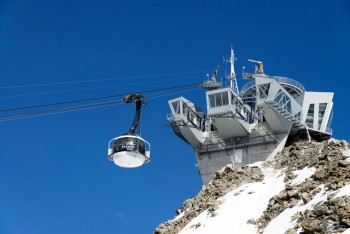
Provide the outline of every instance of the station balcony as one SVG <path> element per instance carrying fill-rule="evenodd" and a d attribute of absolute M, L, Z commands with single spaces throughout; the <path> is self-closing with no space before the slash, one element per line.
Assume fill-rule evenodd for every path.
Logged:
<path fill-rule="evenodd" d="M 305 87 L 299 82 L 290 78 L 278 76 L 268 76 L 267 78 L 273 79 L 280 83 L 293 97 L 296 97 L 300 95 L 301 94 L 306 92 Z M 252 80 L 244 85 L 241 90 L 240 92 L 242 95 L 256 86 L 255 81 L 256 80 Z"/>

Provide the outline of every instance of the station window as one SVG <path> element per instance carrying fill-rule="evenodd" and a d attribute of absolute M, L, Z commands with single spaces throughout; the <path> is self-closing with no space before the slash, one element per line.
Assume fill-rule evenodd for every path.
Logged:
<path fill-rule="evenodd" d="M 301 111 L 296 114 L 293 116 L 297 119 L 300 120 L 301 115 Z"/>
<path fill-rule="evenodd" d="M 277 94 L 274 100 L 277 103 L 283 108 L 290 113 L 292 112 L 291 107 L 291 99 L 280 89 Z"/>
<path fill-rule="evenodd" d="M 314 108 L 315 104 L 310 104 L 309 107 L 308 112 L 306 117 L 306 121 L 305 121 L 308 127 L 309 127 L 313 128 L 314 114 Z"/>
<path fill-rule="evenodd" d="M 268 96 L 270 87 L 270 83 L 261 85 L 258 86 L 259 90 L 258 90 L 259 92 L 259 97 L 262 98 L 266 98 Z"/>
<path fill-rule="evenodd" d="M 224 92 L 223 91 L 222 96 L 223 105 L 228 105 L 229 103 L 228 92 Z"/>
<path fill-rule="evenodd" d="M 212 95 L 209 95 L 209 107 L 211 108 L 215 107 L 215 98 L 214 94 L 210 94 Z"/>
<path fill-rule="evenodd" d="M 189 115 L 189 109 L 190 109 L 186 103 L 183 103 L 183 114 L 188 117 Z"/>
<path fill-rule="evenodd" d="M 216 107 L 222 106 L 222 93 L 216 93 L 215 95 Z"/>
<path fill-rule="evenodd" d="M 176 102 L 172 102 L 172 105 L 174 110 L 176 114 L 180 114 L 181 113 L 180 110 L 180 101 L 174 101 Z"/>
<path fill-rule="evenodd" d="M 333 114 L 333 109 L 332 107 L 330 115 L 328 119 L 327 128 L 326 130 L 329 131 L 330 130 L 331 122 L 332 124 Z"/>
<path fill-rule="evenodd" d="M 319 106 L 318 121 L 318 126 L 320 130 L 322 123 L 324 116 L 327 105 L 327 103 L 320 103 Z"/>
<path fill-rule="evenodd" d="M 229 101 L 228 92 L 224 92 L 220 93 L 217 93 L 208 95 L 209 99 L 209 106 L 210 108 L 219 107 L 224 105 L 228 105 L 229 103 Z"/>

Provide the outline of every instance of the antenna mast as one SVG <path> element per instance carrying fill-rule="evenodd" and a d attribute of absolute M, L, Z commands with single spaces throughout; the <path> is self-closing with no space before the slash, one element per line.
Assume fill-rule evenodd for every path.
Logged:
<path fill-rule="evenodd" d="M 234 51 L 231 45 L 231 54 L 229 62 L 230 62 L 231 67 L 230 76 L 228 78 L 230 81 L 230 87 L 238 94 L 239 94 L 238 83 L 237 85 L 236 75 L 234 69 L 234 62 L 237 60 L 234 55 Z"/>

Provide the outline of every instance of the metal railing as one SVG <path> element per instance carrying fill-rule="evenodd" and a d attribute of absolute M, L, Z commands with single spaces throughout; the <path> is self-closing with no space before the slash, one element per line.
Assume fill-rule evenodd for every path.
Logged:
<path fill-rule="evenodd" d="M 299 82 L 290 78 L 278 76 L 270 76 L 267 78 L 269 78 L 273 79 L 277 81 L 281 84 L 284 84 L 289 85 L 295 87 L 301 91 L 303 94 L 306 90 L 305 87 Z M 256 85 L 254 80 L 245 84 L 242 88 L 240 92 L 241 94 L 245 92 L 249 89 L 255 86 Z"/>
<path fill-rule="evenodd" d="M 250 81 L 244 85 L 241 89 L 240 94 L 242 94 L 249 89 L 255 86 L 255 80 L 251 81 Z"/>
<path fill-rule="evenodd" d="M 272 76 L 268 77 L 276 80 L 280 83 L 283 84 L 285 84 L 290 85 L 295 87 L 298 88 L 303 94 L 306 91 L 304 86 L 299 82 L 290 78 L 278 76 Z"/>
<path fill-rule="evenodd" d="M 275 143 L 277 142 L 275 134 L 269 134 L 267 135 L 244 138 L 239 139 L 235 139 L 235 141 L 228 141 L 215 143 L 213 144 L 203 145 L 197 148 L 199 153 L 215 152 L 216 151 L 227 150 L 243 148 L 243 147 L 253 145 L 267 144 L 271 143 Z"/>

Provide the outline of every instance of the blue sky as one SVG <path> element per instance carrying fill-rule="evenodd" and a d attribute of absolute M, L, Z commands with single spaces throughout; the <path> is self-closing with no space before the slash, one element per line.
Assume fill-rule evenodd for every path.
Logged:
<path fill-rule="evenodd" d="M 242 66 L 253 69 L 247 59 L 262 60 L 267 74 L 285 76 L 298 80 L 310 91 L 335 91 L 333 127 L 334 138 L 350 140 L 348 126 L 349 75 L 350 33 L 350 4 L 346 1 L 205 1 L 82 1 L 2 0 L 0 6 L 0 109 L 140 91 L 202 82 L 207 72 L 222 64 L 222 56 L 227 56 L 232 43 L 237 54 L 236 73 L 240 74 Z M 0 234 L 28 234 L 151 233 L 158 224 L 172 218 L 182 202 L 196 194 L 202 186 L 192 149 L 173 134 L 166 121 L 166 114 L 170 112 L 166 101 L 181 95 L 205 108 L 203 89 L 181 94 L 175 94 L 150 100 L 142 113 L 142 136 L 152 144 L 151 163 L 136 169 L 122 169 L 107 160 L 107 144 L 110 139 L 124 133 L 129 129 L 134 113 L 134 105 L 121 105 L 97 109 L 2 122 L 0 130 Z M 109 79 L 131 77 L 126 79 L 47 86 L 33 86 L 22 88 L 4 88 L 12 86 Z M 109 86 L 109 88 L 42 95 L 20 96 L 25 94 L 97 87 Z M 146 75 L 171 74 L 184 72 L 195 72 L 190 74 L 151 76 Z M 238 79 L 238 83 L 241 88 L 245 81 Z"/>

